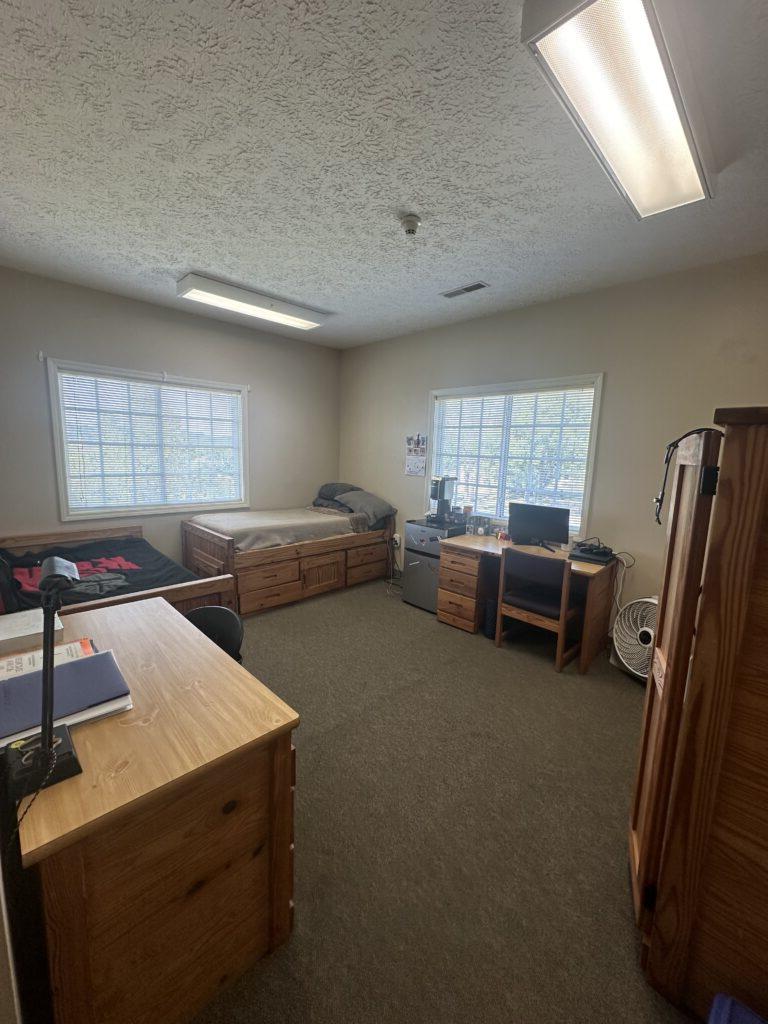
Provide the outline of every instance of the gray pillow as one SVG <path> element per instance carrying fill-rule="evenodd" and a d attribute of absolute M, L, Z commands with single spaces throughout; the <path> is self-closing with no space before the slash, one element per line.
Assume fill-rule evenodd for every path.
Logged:
<path fill-rule="evenodd" d="M 313 507 L 327 508 L 346 513 L 350 513 L 353 511 L 349 506 L 335 500 L 318 497 L 313 500 Z"/>
<path fill-rule="evenodd" d="M 395 514 L 397 510 L 383 499 L 369 492 L 358 489 L 337 495 L 337 500 L 351 507 L 354 512 L 365 513 L 370 526 L 385 517 Z"/>
<path fill-rule="evenodd" d="M 322 485 L 319 490 L 318 495 L 319 498 L 329 500 L 337 500 L 339 495 L 347 492 L 361 490 L 357 486 L 346 483 L 338 482 L 330 482 Z"/>

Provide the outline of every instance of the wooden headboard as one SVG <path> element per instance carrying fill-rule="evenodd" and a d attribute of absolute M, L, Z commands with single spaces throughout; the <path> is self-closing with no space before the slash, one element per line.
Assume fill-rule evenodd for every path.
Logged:
<path fill-rule="evenodd" d="M 15 554 L 22 555 L 28 552 L 34 552 L 55 546 L 65 547 L 69 544 L 81 543 L 105 538 L 136 537 L 143 537 L 141 525 L 127 525 L 129 526 L 113 527 L 97 529 L 93 528 L 82 530 L 68 530 L 45 534 L 17 535 L 6 537 L 0 537 L 0 548 L 6 549 Z"/>

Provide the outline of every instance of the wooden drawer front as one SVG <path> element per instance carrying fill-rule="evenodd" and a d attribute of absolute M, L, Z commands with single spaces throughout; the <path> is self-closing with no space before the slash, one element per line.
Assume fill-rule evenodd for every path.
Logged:
<path fill-rule="evenodd" d="M 439 576 L 439 587 L 444 590 L 472 598 L 476 597 L 478 590 L 478 577 L 469 575 L 450 569 L 444 568 L 441 561 Z"/>
<path fill-rule="evenodd" d="M 344 551 L 303 558 L 300 561 L 301 581 L 302 593 L 304 597 L 312 596 L 330 590 L 345 586 L 346 562 L 346 555 Z"/>
<path fill-rule="evenodd" d="M 458 552 L 447 548 L 442 548 L 440 556 L 440 568 L 459 572 L 471 576 L 477 576 L 479 572 L 479 557 Z"/>
<path fill-rule="evenodd" d="M 300 600 L 303 595 L 301 580 L 270 588 L 252 591 L 245 594 L 241 593 L 239 601 L 241 615 L 259 611 Z"/>
<path fill-rule="evenodd" d="M 356 566 L 347 569 L 347 585 L 349 586 L 366 581 L 385 577 L 387 565 L 386 560 L 375 562 L 370 562 L 364 565 Z"/>
<path fill-rule="evenodd" d="M 140 1021 L 175 1021 L 188 1018 L 219 991 L 226 977 L 237 977 L 269 950 L 271 883 L 269 818 L 272 752 L 268 749 L 233 759 L 220 770 L 201 773 L 196 784 L 147 801 L 146 809 L 125 818 L 119 825 L 97 833 L 51 857 L 41 865 L 48 939 L 57 953 L 51 966 L 57 1001 L 56 1021 L 66 1024 L 136 1024 Z"/>
<path fill-rule="evenodd" d="M 285 561 L 254 569 L 242 570 L 238 573 L 238 587 L 240 595 L 256 590 L 274 587 L 299 580 L 299 560 Z"/>
<path fill-rule="evenodd" d="M 475 622 L 453 615 L 438 608 L 437 617 L 438 621 L 443 622 L 457 628 L 473 633 L 477 632 L 477 628 Z"/>
<path fill-rule="evenodd" d="M 362 566 L 370 563 L 379 562 L 386 559 L 386 543 L 376 543 L 349 550 L 347 553 L 347 567 L 353 567 Z"/>
<path fill-rule="evenodd" d="M 188 786 L 180 795 L 177 791 L 148 800 L 146 812 L 127 817 L 121 826 L 103 830 L 81 844 L 86 873 L 86 893 L 89 900 L 88 927 L 98 943 L 108 943 L 134 928 L 140 928 L 147 916 L 193 898 L 215 876 L 228 871 L 233 860 L 250 856 L 268 840 L 271 767 L 271 751 L 268 747 L 245 756 L 236 756 L 220 770 L 203 772 L 195 786 Z M 184 833 L 185 843 L 179 843 L 179 832 Z M 121 883 L 117 888 L 114 883 L 119 876 Z"/>
<path fill-rule="evenodd" d="M 438 589 L 438 611 L 442 611 L 449 615 L 470 621 L 474 623 L 476 615 L 476 602 L 473 598 L 447 591 L 442 589 Z"/>

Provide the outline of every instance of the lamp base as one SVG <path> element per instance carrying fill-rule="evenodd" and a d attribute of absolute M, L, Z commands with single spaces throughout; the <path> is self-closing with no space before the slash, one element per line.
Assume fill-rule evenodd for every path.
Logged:
<path fill-rule="evenodd" d="M 53 729 L 53 743 L 56 754 L 56 764 L 54 770 L 48 775 L 49 758 L 41 749 L 41 735 L 39 734 L 9 744 L 6 749 L 6 761 L 9 791 L 13 800 L 18 801 L 42 788 L 46 788 L 83 772 L 73 745 L 69 728 L 65 725 L 59 725 Z"/>

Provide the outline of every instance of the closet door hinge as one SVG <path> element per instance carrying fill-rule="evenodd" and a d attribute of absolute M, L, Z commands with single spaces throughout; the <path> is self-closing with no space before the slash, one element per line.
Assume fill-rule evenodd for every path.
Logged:
<path fill-rule="evenodd" d="M 703 465 L 701 471 L 699 493 L 705 496 L 714 496 L 717 491 L 717 487 L 719 472 L 719 467 L 716 465 Z"/>

